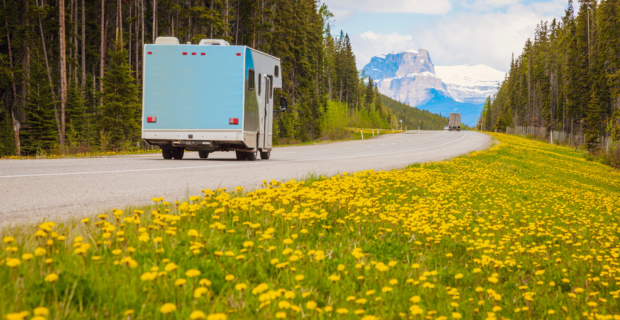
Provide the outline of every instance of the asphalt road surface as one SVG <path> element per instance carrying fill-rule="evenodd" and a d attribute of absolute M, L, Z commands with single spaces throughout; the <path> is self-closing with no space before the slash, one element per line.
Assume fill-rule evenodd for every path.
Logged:
<path fill-rule="evenodd" d="M 403 167 L 410 164 L 449 159 L 470 152 L 487 148 L 491 141 L 490 136 L 477 132 L 412 131 L 401 134 L 385 135 L 371 139 L 305 146 L 273 148 L 270 160 L 236 161 L 234 152 L 220 152 L 210 154 L 208 159 L 200 159 L 197 152 L 186 152 L 183 160 L 163 160 L 161 154 L 72 159 L 26 160 L 0 160 L 0 226 L 14 225 L 45 220 L 57 222 L 68 219 L 77 219 L 111 209 L 152 203 L 151 197 L 164 197 L 167 201 L 182 200 L 194 195 L 199 195 L 201 189 L 243 186 L 246 190 L 261 187 L 262 181 L 300 179 L 311 174 L 329 175 L 370 169 L 381 170 Z"/>

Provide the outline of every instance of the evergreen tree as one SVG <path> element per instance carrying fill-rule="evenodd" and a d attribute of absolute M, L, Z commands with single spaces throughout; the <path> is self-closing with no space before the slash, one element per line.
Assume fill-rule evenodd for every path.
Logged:
<path fill-rule="evenodd" d="M 104 86 L 102 111 L 100 121 L 101 129 L 109 132 L 111 144 L 118 148 L 122 148 L 139 139 L 141 110 L 138 95 L 138 87 L 127 62 L 127 51 L 121 46 L 121 42 L 117 42 L 115 46 L 108 51 L 108 63 L 103 81 Z"/>
<path fill-rule="evenodd" d="M 55 103 L 49 90 L 49 83 L 45 74 L 45 71 L 40 61 L 35 59 L 31 65 L 31 80 L 29 84 L 29 96 L 27 97 L 25 110 L 26 120 L 21 131 L 22 153 L 25 155 L 30 155 L 43 154 L 54 149 L 58 143 L 58 134 L 53 107 Z"/>

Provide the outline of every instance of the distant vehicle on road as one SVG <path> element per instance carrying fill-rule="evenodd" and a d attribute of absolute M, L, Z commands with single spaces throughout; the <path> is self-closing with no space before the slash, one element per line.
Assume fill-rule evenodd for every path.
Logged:
<path fill-rule="evenodd" d="M 445 126 L 444 129 L 444 130 L 448 131 L 449 130 L 449 126 Z"/>
<path fill-rule="evenodd" d="M 450 113 L 449 116 L 449 122 L 448 127 L 449 125 L 449 131 L 454 131 L 452 130 L 460 131 L 461 127 L 460 128 L 461 121 L 461 117 L 460 113 Z"/>
<path fill-rule="evenodd" d="M 142 137 L 148 144 L 160 146 L 164 159 L 182 159 L 185 151 L 198 151 L 200 158 L 208 158 L 209 153 L 217 151 L 235 151 L 237 160 L 256 160 L 258 152 L 262 159 L 269 159 L 272 148 L 273 122 L 273 112 L 284 112 L 287 107 L 286 98 L 281 97 L 278 109 L 274 111 L 273 89 L 282 87 L 280 59 L 245 46 L 231 46 L 227 41 L 216 39 L 202 39 L 198 45 L 181 45 L 176 37 L 158 37 L 154 44 L 145 44 L 144 59 Z"/>

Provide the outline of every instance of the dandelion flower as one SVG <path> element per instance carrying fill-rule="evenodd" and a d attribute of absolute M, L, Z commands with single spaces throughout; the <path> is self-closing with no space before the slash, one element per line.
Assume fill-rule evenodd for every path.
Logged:
<path fill-rule="evenodd" d="M 185 273 L 187 277 L 192 278 L 200 275 L 202 273 L 198 270 L 194 269 L 190 269 Z"/>
<path fill-rule="evenodd" d="M 190 315 L 190 319 L 192 320 L 207 319 L 207 317 L 205 313 L 199 310 L 194 310 Z"/>
<path fill-rule="evenodd" d="M 315 309 L 317 307 L 317 303 L 313 301 L 309 301 L 306 303 L 306 307 L 311 310 Z"/>
<path fill-rule="evenodd" d="M 171 262 L 166 265 L 164 269 L 166 270 L 164 271 L 171 272 L 175 270 L 178 269 L 178 266 L 175 264 Z"/>
<path fill-rule="evenodd" d="M 169 303 L 165 303 L 165 304 L 161 306 L 160 311 L 163 314 L 168 314 L 173 312 L 177 310 L 177 308 L 175 304 Z"/>
<path fill-rule="evenodd" d="M 193 295 L 196 299 L 203 297 L 201 296 L 208 292 L 208 289 L 205 287 L 199 287 L 195 289 Z"/>
<path fill-rule="evenodd" d="M 50 312 L 48 308 L 44 307 L 38 307 L 34 309 L 34 315 L 39 316 L 48 316 Z"/>
<path fill-rule="evenodd" d="M 229 275 L 231 274 L 225 276 L 225 278 L 226 281 L 232 281 L 236 278 L 235 277 L 234 275 Z"/>
<path fill-rule="evenodd" d="M 57 274 L 53 273 L 50 274 L 49 274 L 45 277 L 45 281 L 51 283 L 53 283 L 57 281 L 59 277 Z"/>
<path fill-rule="evenodd" d="M 210 314 L 207 318 L 207 320 L 227 320 L 227 315 L 223 313 L 216 313 L 214 314 Z"/>

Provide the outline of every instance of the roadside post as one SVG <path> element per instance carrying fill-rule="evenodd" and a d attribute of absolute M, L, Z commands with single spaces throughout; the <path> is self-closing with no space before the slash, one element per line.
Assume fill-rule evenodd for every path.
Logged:
<path fill-rule="evenodd" d="M 363 134 L 363 129 L 360 130 L 361 134 L 361 139 L 363 140 L 364 139 Z"/>

